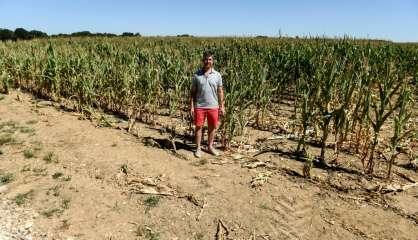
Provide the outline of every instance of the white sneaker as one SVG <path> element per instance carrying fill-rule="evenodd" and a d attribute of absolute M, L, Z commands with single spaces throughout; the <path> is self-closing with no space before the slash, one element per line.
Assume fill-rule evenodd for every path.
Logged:
<path fill-rule="evenodd" d="M 209 148 L 208 150 L 212 155 L 216 156 L 220 156 L 220 152 L 218 151 L 214 148 Z"/>
<path fill-rule="evenodd" d="M 194 156 L 197 158 L 201 158 L 202 156 L 202 152 L 199 148 L 199 150 L 197 150 L 194 152 Z"/>

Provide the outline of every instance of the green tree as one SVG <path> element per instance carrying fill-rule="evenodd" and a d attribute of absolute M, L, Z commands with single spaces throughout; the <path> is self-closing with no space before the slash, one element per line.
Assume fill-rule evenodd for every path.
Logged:
<path fill-rule="evenodd" d="M 45 33 L 41 31 L 35 30 L 31 30 L 29 34 L 30 34 L 31 38 L 41 38 L 48 37 L 48 34 Z"/>
<path fill-rule="evenodd" d="M 14 32 L 15 37 L 18 39 L 31 39 L 31 36 L 29 32 L 23 28 L 16 28 Z"/>
<path fill-rule="evenodd" d="M 74 36 L 92 36 L 92 33 L 89 31 L 81 31 L 79 32 L 75 32 L 70 35 Z"/>
<path fill-rule="evenodd" d="M 130 32 L 124 32 L 123 31 L 122 36 L 134 36 L 134 33 Z"/>
<path fill-rule="evenodd" d="M 15 38 L 14 33 L 14 32 L 8 29 L 0 29 L 0 40 L 10 40 Z"/>

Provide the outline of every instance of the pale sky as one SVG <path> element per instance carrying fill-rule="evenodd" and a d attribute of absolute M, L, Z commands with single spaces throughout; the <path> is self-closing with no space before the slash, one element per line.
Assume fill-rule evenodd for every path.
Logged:
<path fill-rule="evenodd" d="M 121 0 L 117 1 L 103 0 L 0 0 L 0 28 L 14 29 L 20 27 L 30 30 L 36 29 L 50 34 L 67 33 L 87 30 L 93 32 L 106 32 L 119 34 L 123 32 L 138 32 L 143 35 L 168 35 L 189 34 L 197 36 L 252 36 L 259 35 L 278 36 L 280 31 L 284 36 L 316 36 L 341 37 L 345 35 L 358 38 L 365 38 L 382 39 L 396 41 L 411 41 L 418 42 L 418 0 L 296 0 L 292 1 L 288 0 L 212 0 L 208 1 L 194 0 L 155 0 L 151 1 L 139 0 Z"/>

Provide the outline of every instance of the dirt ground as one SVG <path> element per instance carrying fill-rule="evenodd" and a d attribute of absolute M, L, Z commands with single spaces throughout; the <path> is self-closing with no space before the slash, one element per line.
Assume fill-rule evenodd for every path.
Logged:
<path fill-rule="evenodd" d="M 215 157 L 205 154 L 203 158 L 198 160 L 193 157 L 189 144 L 179 144 L 177 154 L 163 146 L 167 136 L 155 127 L 140 123 L 136 124 L 136 136 L 126 133 L 127 121 L 112 119 L 112 127 L 98 127 L 96 122 L 83 119 L 80 114 L 62 109 L 58 104 L 45 101 L 35 102 L 30 94 L 18 94 L 14 91 L 0 99 L 0 233 L 0 239 L 168 239 L 172 240 L 223 239 L 263 240 L 274 239 L 418 239 L 418 186 L 399 192 L 390 190 L 395 186 L 414 186 L 413 182 L 418 179 L 417 172 L 396 166 L 393 183 L 378 177 L 371 179 L 358 167 L 358 160 L 352 156 L 341 155 L 353 159 L 340 168 L 330 169 L 313 168 L 311 180 L 301 177 L 303 164 L 286 154 L 286 149 L 291 149 L 296 143 L 272 133 L 259 131 L 254 136 L 266 139 L 280 148 L 273 151 L 260 152 L 251 146 L 235 152 L 226 152 L 222 157 Z"/>

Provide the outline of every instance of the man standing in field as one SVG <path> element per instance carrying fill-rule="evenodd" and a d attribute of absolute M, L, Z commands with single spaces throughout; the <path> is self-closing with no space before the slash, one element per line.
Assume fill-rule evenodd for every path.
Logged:
<path fill-rule="evenodd" d="M 202 68 L 195 73 L 192 80 L 192 84 L 190 102 L 190 107 L 191 113 L 194 117 L 195 131 L 195 142 L 197 146 L 195 153 L 195 157 L 200 158 L 202 155 L 201 149 L 202 129 L 206 118 L 207 118 L 208 128 L 208 152 L 218 157 L 219 153 L 214 147 L 213 144 L 218 123 L 219 114 L 224 115 L 225 111 L 224 104 L 224 97 L 222 79 L 221 74 L 213 69 L 214 55 L 212 52 L 205 52 L 203 55 L 202 64 Z"/>

